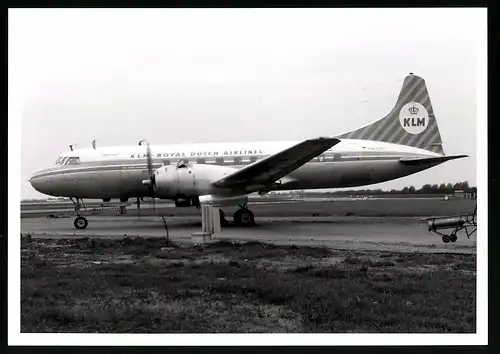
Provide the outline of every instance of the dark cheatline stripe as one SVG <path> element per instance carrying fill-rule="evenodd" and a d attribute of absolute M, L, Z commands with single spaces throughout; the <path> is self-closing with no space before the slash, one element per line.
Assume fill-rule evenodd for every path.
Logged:
<path fill-rule="evenodd" d="M 32 181 L 37 178 L 73 173 L 94 172 L 114 171 L 121 170 L 129 171 L 134 170 L 147 170 L 147 167 L 143 168 L 125 167 L 113 165 L 114 166 L 98 166 L 82 168 L 68 168 L 41 173 L 40 173 L 31 177 Z"/>

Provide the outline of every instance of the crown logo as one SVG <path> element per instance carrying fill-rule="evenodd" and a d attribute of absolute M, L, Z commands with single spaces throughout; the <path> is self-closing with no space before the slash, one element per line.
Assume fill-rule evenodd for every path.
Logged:
<path fill-rule="evenodd" d="M 413 105 L 413 106 L 408 109 L 409 113 L 413 115 L 419 114 L 418 113 L 419 109 Z"/>

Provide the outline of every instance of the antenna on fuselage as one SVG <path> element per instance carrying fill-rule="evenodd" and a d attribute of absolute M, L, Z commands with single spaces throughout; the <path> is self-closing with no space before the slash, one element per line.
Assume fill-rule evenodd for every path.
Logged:
<path fill-rule="evenodd" d="M 92 146 L 95 151 L 96 148 L 96 140 L 93 140 L 92 142 Z"/>
<path fill-rule="evenodd" d="M 70 151 L 73 151 L 73 146 L 75 145 L 71 144 L 73 145 L 69 145 Z"/>

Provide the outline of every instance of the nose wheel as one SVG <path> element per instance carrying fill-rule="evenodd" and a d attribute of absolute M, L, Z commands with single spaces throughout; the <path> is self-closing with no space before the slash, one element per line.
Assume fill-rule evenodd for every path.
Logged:
<path fill-rule="evenodd" d="M 80 229 L 85 229 L 88 225 L 88 221 L 85 217 L 81 216 L 79 216 L 75 218 L 74 223 L 75 228 Z"/>
<path fill-rule="evenodd" d="M 88 225 L 88 220 L 84 217 L 80 215 L 80 209 L 81 207 L 79 198 L 74 198 L 77 200 L 74 200 L 72 196 L 70 199 L 73 203 L 75 208 L 75 211 L 77 216 L 74 221 L 74 227 L 77 229 L 85 229 Z M 86 207 L 82 198 L 82 203 L 86 211 Z"/>

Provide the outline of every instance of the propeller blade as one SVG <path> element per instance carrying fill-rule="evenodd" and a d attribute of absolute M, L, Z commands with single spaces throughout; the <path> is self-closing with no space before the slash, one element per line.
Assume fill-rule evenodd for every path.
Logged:
<path fill-rule="evenodd" d="M 152 157 L 150 145 L 148 141 L 146 141 L 147 153 L 147 157 L 148 173 L 149 181 L 148 186 L 149 184 L 149 190 L 150 202 L 152 205 L 154 212 L 156 212 L 155 199 L 155 177 L 152 165 Z"/>
<path fill-rule="evenodd" d="M 152 180 L 153 173 L 152 166 L 152 160 L 150 146 L 149 142 L 147 142 L 147 157 L 148 171 L 148 175 L 151 180 Z"/>

